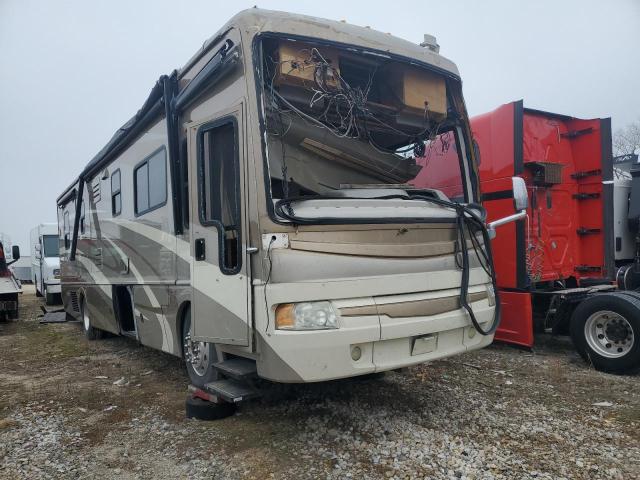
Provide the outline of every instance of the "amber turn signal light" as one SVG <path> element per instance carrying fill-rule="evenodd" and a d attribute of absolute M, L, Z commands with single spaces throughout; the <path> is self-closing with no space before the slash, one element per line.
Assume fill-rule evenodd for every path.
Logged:
<path fill-rule="evenodd" d="M 293 328 L 295 323 L 294 304 L 290 303 L 278 305 L 275 312 L 275 329 L 282 329 Z"/>

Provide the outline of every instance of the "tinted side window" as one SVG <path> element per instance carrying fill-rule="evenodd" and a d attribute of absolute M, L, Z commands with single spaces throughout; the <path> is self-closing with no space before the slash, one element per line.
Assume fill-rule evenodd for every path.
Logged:
<path fill-rule="evenodd" d="M 85 233 L 85 204 L 83 199 L 81 202 L 80 224 L 79 226 L 80 230 L 80 233 L 83 234 Z"/>
<path fill-rule="evenodd" d="M 166 160 L 166 152 L 164 148 L 155 153 L 138 165 L 134 171 L 135 211 L 136 215 L 140 215 L 159 207 L 165 204 L 167 199 L 167 183 Z"/>
<path fill-rule="evenodd" d="M 112 215 L 115 216 L 120 215 L 122 206 L 121 191 L 121 173 L 118 168 L 111 176 L 111 199 Z"/>
<path fill-rule="evenodd" d="M 65 211 L 63 215 L 63 226 L 64 244 L 64 248 L 69 250 L 71 242 L 70 234 L 71 230 L 70 223 L 70 219 L 69 212 Z"/>
<path fill-rule="evenodd" d="M 199 174 L 200 220 L 203 225 L 215 225 L 219 231 L 220 267 L 224 273 L 236 273 L 240 267 L 240 228 L 241 224 L 240 215 L 240 194 L 239 171 L 236 128 L 235 123 L 230 120 L 226 122 L 203 127 L 200 131 L 198 141 L 199 153 L 198 166 Z"/>

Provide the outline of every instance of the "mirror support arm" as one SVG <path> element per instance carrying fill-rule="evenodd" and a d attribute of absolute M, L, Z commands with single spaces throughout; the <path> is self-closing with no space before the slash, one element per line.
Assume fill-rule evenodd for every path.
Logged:
<path fill-rule="evenodd" d="M 516 213 L 496 220 L 487 224 L 487 228 L 489 236 L 492 240 L 496 234 L 496 228 L 498 227 L 526 217 L 527 213 L 526 210 L 522 210 Z"/>

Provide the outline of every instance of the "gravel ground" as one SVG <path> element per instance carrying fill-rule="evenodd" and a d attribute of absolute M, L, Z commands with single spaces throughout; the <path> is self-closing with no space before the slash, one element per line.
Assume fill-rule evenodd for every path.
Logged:
<path fill-rule="evenodd" d="M 611 376 L 594 371 L 582 362 L 565 339 L 540 337 L 534 353 L 501 346 L 377 377 L 302 386 L 266 385 L 263 400 L 243 405 L 235 416 L 214 423 L 184 419 L 187 380 L 179 359 L 141 347 L 122 337 L 87 343 L 78 324 L 39 325 L 37 318 L 40 300 L 27 291 L 22 298 L 21 321 L 0 324 L 0 478 L 232 478 L 464 478 L 617 479 L 640 478 L 640 376 Z"/>

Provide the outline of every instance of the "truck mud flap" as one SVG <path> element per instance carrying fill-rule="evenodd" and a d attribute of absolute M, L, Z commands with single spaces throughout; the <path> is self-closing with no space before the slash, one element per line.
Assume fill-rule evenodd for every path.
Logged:
<path fill-rule="evenodd" d="M 501 317 L 499 326 L 495 334 L 495 340 L 502 342 L 530 348 L 534 345 L 532 306 L 530 293 L 499 290 L 499 294 L 501 305 Z"/>

